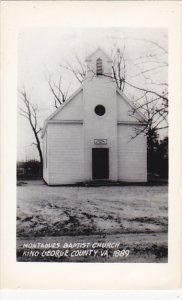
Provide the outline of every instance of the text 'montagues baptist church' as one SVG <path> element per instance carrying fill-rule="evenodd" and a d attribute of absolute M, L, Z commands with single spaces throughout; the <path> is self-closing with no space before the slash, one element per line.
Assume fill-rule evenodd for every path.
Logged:
<path fill-rule="evenodd" d="M 87 182 L 101 180 L 128 182 L 147 182 L 147 138 L 143 132 L 136 136 L 136 128 L 139 126 L 144 126 L 145 120 L 141 113 L 137 110 L 134 115 L 131 112 L 133 108 L 133 104 L 116 86 L 115 82 L 110 77 L 112 70 L 112 61 L 110 57 L 99 48 L 93 54 L 86 58 L 87 68 L 87 75 L 81 87 L 63 104 L 46 120 L 42 134 L 43 142 L 43 177 L 47 184 L 51 185 L 72 184 L 82 182 Z M 103 74 L 108 74 L 108 76 L 103 76 Z"/>

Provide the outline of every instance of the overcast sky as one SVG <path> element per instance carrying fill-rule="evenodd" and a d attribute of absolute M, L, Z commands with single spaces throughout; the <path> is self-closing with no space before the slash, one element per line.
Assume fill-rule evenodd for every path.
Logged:
<path fill-rule="evenodd" d="M 70 73 L 64 71 L 60 68 L 60 64 L 65 64 L 69 61 L 73 66 L 75 63 L 75 54 L 83 59 L 92 53 L 96 48 L 100 47 L 109 55 L 111 55 L 111 49 L 115 46 L 121 47 L 126 46 L 126 56 L 128 60 L 133 60 L 155 49 L 155 45 L 141 41 L 141 39 L 145 39 L 157 42 L 163 47 L 167 48 L 167 32 L 163 29 L 139 29 L 101 28 L 95 28 L 91 29 L 87 28 L 47 28 L 25 29 L 23 27 L 19 35 L 18 62 L 18 87 L 21 88 L 24 86 L 27 92 L 31 94 L 31 101 L 39 107 L 40 111 L 40 122 L 42 125 L 44 121 L 55 109 L 53 106 L 53 98 L 49 90 L 47 79 L 49 72 L 55 81 L 62 72 L 63 80 L 63 89 L 67 90 L 68 84 L 70 88 L 69 92 L 72 93 L 79 85 Z M 27 159 L 38 158 L 36 151 L 35 146 L 31 145 L 33 141 L 33 136 L 27 120 L 18 114 L 18 160 L 23 160 Z M 162 71 L 155 74 L 162 81 L 167 81 L 167 73 Z M 132 68 L 133 76 L 133 80 L 139 80 L 137 76 L 137 71 L 136 67 Z M 18 100 L 19 106 L 21 106 L 21 101 Z M 156 48 L 156 52 L 161 52 Z"/>

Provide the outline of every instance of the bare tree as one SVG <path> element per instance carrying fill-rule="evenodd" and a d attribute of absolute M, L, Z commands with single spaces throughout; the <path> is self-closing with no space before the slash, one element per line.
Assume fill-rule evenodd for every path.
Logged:
<path fill-rule="evenodd" d="M 35 142 L 31 143 L 36 146 L 39 156 L 40 160 L 41 170 L 41 176 L 42 174 L 43 162 L 43 158 L 40 140 L 40 136 L 41 128 L 38 121 L 38 110 L 37 106 L 33 105 L 30 100 L 30 96 L 27 95 L 27 93 L 24 88 L 20 90 L 19 91 L 24 107 L 19 107 L 20 115 L 27 119 L 29 123 L 33 133 L 35 141 Z"/>
<path fill-rule="evenodd" d="M 166 109 L 164 103 L 160 98 L 160 97 L 149 100 L 146 92 L 145 97 L 142 96 L 143 99 L 142 104 L 136 105 L 135 106 L 132 110 L 131 114 L 135 116 L 135 118 L 144 126 L 140 127 L 136 127 L 136 131 L 135 129 L 136 134 L 134 137 L 139 135 L 139 134 L 143 132 L 147 135 L 149 145 L 152 141 L 153 137 L 156 137 L 156 135 L 159 130 L 168 128 L 168 124 L 167 120 L 168 110 L 166 106 Z M 145 121 L 141 120 L 141 118 L 138 118 L 136 113 L 139 109 L 140 111 L 144 117 Z"/>
<path fill-rule="evenodd" d="M 66 101 L 67 99 L 68 94 L 69 90 L 69 85 L 66 91 L 63 91 L 62 84 L 62 77 L 60 74 L 58 81 L 58 83 L 52 80 L 50 73 L 49 75 L 48 82 L 49 88 L 53 96 L 54 104 L 54 106 L 56 109 Z"/>
<path fill-rule="evenodd" d="M 23 88 L 19 90 L 19 91 L 23 104 L 23 108 L 19 106 L 20 115 L 27 119 L 31 128 L 32 132 L 34 136 L 35 142 L 32 143 L 32 145 L 35 145 L 39 154 L 41 175 L 42 177 L 43 163 L 43 156 L 41 146 L 41 136 L 40 138 L 42 128 L 41 127 L 39 123 L 40 120 L 39 115 L 39 111 L 38 107 L 33 104 L 30 99 L 30 94 L 29 97 L 25 89 L 26 88 Z M 58 83 L 55 83 L 52 79 L 50 74 L 49 73 L 48 84 L 51 92 L 53 96 L 54 102 L 54 106 L 56 109 L 66 101 L 69 89 L 69 86 L 66 91 L 67 92 L 63 92 L 62 85 L 62 76 L 59 76 Z"/>
<path fill-rule="evenodd" d="M 127 59 L 125 53 L 126 47 L 121 48 L 117 46 L 112 49 L 112 74 L 110 75 L 102 73 L 102 76 L 108 77 L 115 82 L 118 89 L 128 92 L 130 89 L 130 95 L 134 94 L 133 101 L 135 107 L 133 110 L 133 114 L 136 118 L 137 109 L 141 111 L 145 117 L 145 126 L 141 127 L 141 131 L 136 131 L 137 136 L 143 130 L 150 139 L 152 134 L 168 127 L 167 117 L 168 115 L 168 82 L 155 81 L 155 73 L 164 71 L 168 66 L 166 58 L 167 54 L 167 50 L 157 42 L 144 39 L 136 39 L 138 42 L 147 43 L 152 46 L 149 52 L 145 55 L 134 59 Z M 60 67 L 70 71 L 81 84 L 86 76 L 86 66 L 82 60 L 76 54 L 75 58 L 76 66 L 69 63 L 65 65 L 60 65 Z M 130 75 L 131 64 L 134 66 L 131 68 L 135 70 L 135 74 Z M 136 83 L 138 78 L 142 79 L 142 84 Z M 91 70 L 94 76 L 96 76 L 95 70 Z"/>
<path fill-rule="evenodd" d="M 125 54 L 125 47 L 122 49 L 121 50 L 118 46 L 116 49 L 113 49 L 112 54 L 112 62 L 113 60 L 112 67 L 112 73 L 111 78 L 115 81 L 117 88 L 121 90 L 122 91 L 124 91 L 125 85 L 126 71 L 126 67 Z"/>
<path fill-rule="evenodd" d="M 87 70 L 87 68 L 83 60 L 82 61 L 76 53 L 75 56 L 74 67 L 71 63 L 61 64 L 60 65 L 61 69 L 65 69 L 72 73 L 79 83 L 82 84 L 86 76 Z"/>
<path fill-rule="evenodd" d="M 136 96 L 132 98 L 136 108 L 132 110 L 134 115 L 137 110 L 140 110 L 145 117 L 146 122 L 145 131 L 148 138 L 148 144 L 152 143 L 152 139 L 157 135 L 160 130 L 168 128 L 168 85 L 167 81 L 168 80 L 164 81 L 162 76 L 158 76 L 155 80 L 156 74 L 163 72 L 167 72 L 168 63 L 167 62 L 167 55 L 168 53 L 166 49 L 158 43 L 153 41 L 142 39 L 136 39 L 143 43 L 147 43 L 151 46 L 152 45 L 153 47 L 147 54 L 136 59 L 134 63 L 136 68 L 139 71 L 131 78 L 125 79 L 125 84 L 131 89 L 131 93 Z M 139 84 L 133 83 L 132 79 L 137 77 L 143 78 L 143 85 Z M 136 130 L 137 136 L 140 132 L 140 130 Z M 141 133 L 144 129 L 144 126 L 141 130 Z"/>
<path fill-rule="evenodd" d="M 135 137 L 141 133 L 145 133 L 148 139 L 148 145 L 151 146 L 159 131 L 168 127 L 168 123 L 167 119 L 168 115 L 168 85 L 166 81 L 162 81 L 156 80 L 155 73 L 160 71 L 168 67 L 166 59 L 167 50 L 156 42 L 145 40 L 141 40 L 152 45 L 159 51 L 153 51 L 153 49 L 144 55 L 133 60 L 129 58 L 126 53 L 126 47 L 121 48 L 117 46 L 112 49 L 112 74 L 101 74 L 104 76 L 115 82 L 117 88 L 126 93 L 126 96 L 129 93 L 128 97 L 131 98 L 133 94 L 133 99 L 134 107 L 131 113 L 137 119 L 137 110 L 141 111 L 145 119 L 145 125 L 139 117 L 138 120 L 143 126 L 137 126 L 135 132 Z M 40 137 L 41 128 L 39 124 L 39 120 L 38 107 L 32 103 L 24 88 L 20 90 L 20 92 L 24 107 L 20 107 L 20 114 L 28 120 L 34 136 L 35 142 L 33 143 L 37 148 L 39 154 L 41 169 L 42 171 L 43 164 L 43 160 Z M 63 89 L 62 75 L 59 76 L 57 82 L 53 80 L 51 75 L 49 74 L 47 81 L 50 90 L 53 96 L 54 106 L 56 109 L 67 100 L 69 88 Z M 75 59 L 75 63 L 72 65 L 68 63 L 64 65 L 60 65 L 61 68 L 67 70 L 73 74 L 75 79 L 81 84 L 86 77 L 87 67 L 83 61 L 76 54 Z M 130 69 L 131 63 L 134 66 L 135 74 L 131 74 Z M 137 81 L 138 77 L 143 79 L 142 84 Z M 96 76 L 94 70 L 91 70 L 94 76 Z"/>

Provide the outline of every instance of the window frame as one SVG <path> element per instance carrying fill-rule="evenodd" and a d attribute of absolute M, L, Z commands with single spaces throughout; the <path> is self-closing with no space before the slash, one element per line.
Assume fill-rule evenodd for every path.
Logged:
<path fill-rule="evenodd" d="M 97 58 L 96 61 L 96 75 L 99 76 L 103 75 L 103 60 L 101 58 Z"/>

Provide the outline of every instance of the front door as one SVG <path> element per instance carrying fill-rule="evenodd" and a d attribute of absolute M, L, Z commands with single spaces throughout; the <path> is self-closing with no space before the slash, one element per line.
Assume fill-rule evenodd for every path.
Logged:
<path fill-rule="evenodd" d="M 109 179 L 109 149 L 107 148 L 92 148 L 92 175 L 93 179 Z"/>

